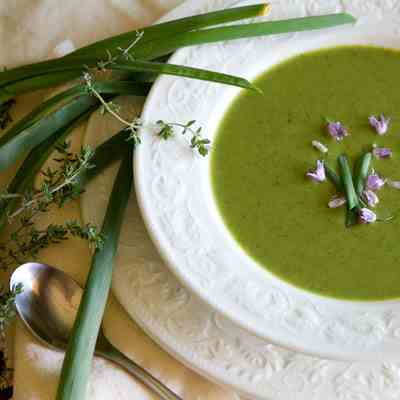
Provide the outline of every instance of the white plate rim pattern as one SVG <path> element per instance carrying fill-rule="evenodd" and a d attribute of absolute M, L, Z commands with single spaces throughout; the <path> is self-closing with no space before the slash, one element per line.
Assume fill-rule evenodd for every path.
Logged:
<path fill-rule="evenodd" d="M 138 199 L 149 233 L 166 263 L 183 283 L 216 309 L 246 329 L 279 345 L 319 356 L 343 359 L 371 360 L 380 355 L 387 359 L 396 357 L 400 319 L 398 301 L 376 303 L 348 302 L 319 297 L 285 284 L 261 268 L 238 248 L 215 217 L 210 192 L 203 183 L 208 164 L 185 149 L 182 137 L 163 144 L 155 134 L 151 124 L 155 122 L 153 115 L 157 112 L 157 118 L 180 122 L 198 118 L 213 132 L 215 118 L 208 116 L 237 93 L 237 89 L 191 80 L 162 77 L 157 80 L 147 100 L 142 115 L 144 126 L 142 131 L 143 145 L 135 152 L 135 182 Z M 398 46 L 398 15 L 386 16 L 384 25 L 375 17 L 363 18 L 355 25 L 320 31 L 244 40 L 239 42 L 218 44 L 180 50 L 173 55 L 171 62 L 189 64 L 241 75 L 249 73 L 249 68 L 242 65 L 255 63 L 250 72 L 252 78 L 269 65 L 258 61 L 262 58 L 272 65 L 290 55 L 314 48 L 354 43 Z M 274 4 L 272 18 L 285 18 L 285 6 Z M 378 26 L 383 33 L 378 36 L 371 34 Z M 273 49 L 260 58 L 259 53 L 266 48 Z M 325 4 L 321 2 L 318 12 L 325 12 Z"/>

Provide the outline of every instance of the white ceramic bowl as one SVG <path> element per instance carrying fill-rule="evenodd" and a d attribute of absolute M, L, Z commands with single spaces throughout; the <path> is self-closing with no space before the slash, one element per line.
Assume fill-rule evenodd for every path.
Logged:
<path fill-rule="evenodd" d="M 332 358 L 366 360 L 373 360 L 379 357 L 398 359 L 400 351 L 400 301 L 360 302 L 343 301 L 321 297 L 294 287 L 280 280 L 259 265 L 242 251 L 225 227 L 214 202 L 209 177 L 209 161 L 190 150 L 185 138 L 178 134 L 168 141 L 161 140 L 155 133 L 154 124 L 157 120 L 183 123 L 195 119 L 203 126 L 204 134 L 212 140 L 221 117 L 233 98 L 239 92 L 237 88 L 194 80 L 164 76 L 157 80 L 146 102 L 142 116 L 144 124 L 141 134 L 143 143 L 135 152 L 135 180 L 138 199 L 148 230 L 163 259 L 184 285 L 220 312 L 251 332 L 275 343 L 295 350 Z M 386 16 L 384 20 L 362 19 L 355 25 L 318 31 L 253 39 L 190 48 L 179 51 L 172 57 L 171 62 L 221 71 L 246 77 L 251 80 L 270 67 L 292 56 L 311 50 L 332 46 L 357 44 L 374 45 L 400 49 L 399 20 Z M 284 13 L 275 7 L 271 18 L 282 18 Z"/>

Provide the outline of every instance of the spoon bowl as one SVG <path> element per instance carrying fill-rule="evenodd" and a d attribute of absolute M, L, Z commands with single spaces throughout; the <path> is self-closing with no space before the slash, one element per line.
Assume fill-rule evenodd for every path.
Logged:
<path fill-rule="evenodd" d="M 73 325 L 82 295 L 82 289 L 75 281 L 62 271 L 43 264 L 35 263 L 27 263 L 18 268 L 11 277 L 11 287 L 21 284 L 24 290 L 16 297 L 16 306 L 18 313 L 25 324 L 33 335 L 40 340 L 51 347 L 56 350 L 65 350 L 68 343 L 69 334 Z"/>
<path fill-rule="evenodd" d="M 56 350 L 61 351 L 66 350 L 69 338 L 75 319 L 83 291 L 79 284 L 62 271 L 45 264 L 29 262 L 16 269 L 11 278 L 10 283 L 11 289 L 21 284 L 22 292 L 16 296 L 16 308 L 19 315 L 26 326 L 33 335 L 42 342 Z M 174 393 L 144 369 L 128 358 L 111 344 L 105 336 L 102 328 L 98 336 L 95 354 L 114 362 L 122 367 L 155 392 L 164 400 L 183 400 Z"/>

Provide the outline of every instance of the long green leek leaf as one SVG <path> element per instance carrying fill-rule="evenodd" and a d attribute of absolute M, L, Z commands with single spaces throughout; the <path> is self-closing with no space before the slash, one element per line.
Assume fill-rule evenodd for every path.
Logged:
<path fill-rule="evenodd" d="M 26 93 L 40 89 L 50 88 L 69 81 L 74 79 L 80 75 L 73 71 L 56 71 L 49 73 L 40 75 L 27 78 L 28 79 L 23 78 L 17 81 L 11 82 L 6 86 L 0 88 L 0 104 L 20 94 Z"/>
<path fill-rule="evenodd" d="M 319 29 L 350 23 L 356 21 L 350 14 L 341 13 L 336 14 L 298 18 L 276 21 L 271 21 L 241 25 L 235 25 L 185 32 L 169 32 L 164 36 L 146 40 L 142 39 L 134 46 L 131 54 L 137 59 L 150 60 L 170 53 L 180 47 L 251 37 Z M 63 73 L 72 73 L 74 69 L 77 77 L 86 66 L 93 67 L 100 61 L 106 61 L 108 56 L 103 49 L 101 54 L 97 53 L 89 53 L 79 50 L 67 57 L 23 66 L 0 73 L 0 86 L 7 84 L 11 81 L 22 78 L 29 74 L 46 74 L 52 72 Z M 116 47 L 111 46 L 106 50 L 115 52 Z M 97 46 L 96 42 L 93 46 Z"/>
<path fill-rule="evenodd" d="M 207 70 L 196 68 L 172 64 L 133 60 L 122 63 L 117 62 L 110 66 L 114 70 L 145 72 L 151 72 L 161 74 L 173 75 L 202 80 L 226 84 L 248 89 L 257 90 L 248 80 L 235 76 Z"/>
<path fill-rule="evenodd" d="M 355 20 L 350 14 L 343 13 L 315 16 L 276 21 L 271 21 L 239 25 L 233 25 L 181 33 L 165 37 L 163 40 L 154 40 L 145 44 L 137 43 L 134 50 L 134 56 L 139 59 L 147 60 L 169 54 L 179 48 L 188 46 L 253 37 L 262 36 L 327 28 L 339 25 L 353 23 Z"/>
<path fill-rule="evenodd" d="M 269 3 L 261 3 L 255 5 L 238 7 L 191 16 L 163 23 L 153 25 L 140 30 L 121 34 L 115 37 L 104 40 L 82 48 L 69 55 L 69 57 L 88 55 L 96 55 L 104 58 L 107 54 L 106 51 L 115 50 L 119 47 L 126 48 L 136 39 L 138 33 L 144 34 L 140 42 L 143 46 L 155 40 L 163 40 L 165 36 L 179 33 L 188 32 L 211 26 L 266 15 L 270 8 Z"/>
<path fill-rule="evenodd" d="M 197 68 L 164 63 L 135 60 L 124 61 L 126 60 L 118 60 L 109 64 L 106 68 L 114 70 L 134 72 L 142 72 L 180 76 L 197 79 L 233 85 L 249 89 L 255 89 L 247 80 L 230 75 Z M 83 58 L 78 60 L 68 61 L 66 60 L 63 68 L 76 68 L 78 77 L 85 69 L 83 65 L 94 67 L 95 63 L 90 59 Z M 52 70 L 57 70 L 57 66 Z"/>
<path fill-rule="evenodd" d="M 77 117 L 88 110 L 94 105 L 99 104 L 98 100 L 93 96 L 87 94 L 87 89 L 85 85 L 77 85 L 57 95 L 42 104 L 8 131 L 4 136 L 0 138 L 0 171 L 7 168 L 27 152 L 31 150 L 51 136 L 57 131 L 66 127 Z M 110 94 L 130 94 L 142 96 L 147 95 L 151 85 L 119 81 L 106 81 L 93 83 L 95 89 L 101 93 Z"/>
<path fill-rule="evenodd" d="M 75 86 L 53 96 L 47 100 L 41 103 L 34 109 L 9 129 L 5 134 L 0 137 L 0 147 L 16 136 L 20 133 L 25 129 L 34 124 L 40 121 L 40 119 L 48 115 L 56 109 L 66 104 L 73 99 L 78 96 L 82 95 L 82 90 L 80 86 Z"/>
<path fill-rule="evenodd" d="M 121 164 L 111 195 L 102 227 L 102 233 L 106 239 L 103 248 L 95 252 L 89 274 L 73 328 L 64 360 L 56 400 L 83 400 L 85 397 L 91 369 L 94 351 L 107 299 L 111 284 L 114 259 L 117 250 L 120 232 L 125 210 L 128 202 L 133 179 L 132 152 L 128 152 Z"/>
<path fill-rule="evenodd" d="M 47 139 L 59 130 L 65 128 L 83 112 L 88 111 L 93 106 L 99 103 L 93 96 L 87 95 L 73 100 L 68 104 L 41 119 L 33 125 L 28 127 L 10 140 L 3 144 L 0 148 L 0 171 L 9 167 L 19 159 L 23 155 Z"/>
<path fill-rule="evenodd" d="M 154 40 L 163 40 L 165 36 L 194 30 L 206 27 L 258 16 L 266 14 L 269 8 L 268 4 L 262 3 L 257 5 L 240 7 L 197 15 L 155 25 L 136 31 L 127 32 L 92 44 L 79 49 L 72 53 L 59 59 L 41 62 L 27 65 L 7 70 L 0 73 L 0 87 L 15 81 L 46 73 L 52 70 L 52 67 L 59 70 L 64 70 L 70 68 L 74 68 L 70 63 L 68 67 L 64 62 L 73 60 L 76 57 L 88 56 L 92 59 L 98 60 L 107 59 L 109 51 L 114 53 L 118 51 L 117 48 L 127 48 L 137 37 L 138 33 L 144 34 L 140 41 L 143 45 Z M 82 69 L 83 64 L 79 61 L 79 69 Z M 79 76 L 80 72 L 76 71 L 75 77 Z"/>
<path fill-rule="evenodd" d="M 139 83 L 131 81 L 102 81 L 94 82 L 93 86 L 99 93 L 106 94 L 116 94 L 120 95 L 125 94 L 129 94 L 139 96 L 147 96 L 151 88 L 151 84 L 145 83 Z M 81 90 L 86 91 L 87 90 L 84 84 Z"/>

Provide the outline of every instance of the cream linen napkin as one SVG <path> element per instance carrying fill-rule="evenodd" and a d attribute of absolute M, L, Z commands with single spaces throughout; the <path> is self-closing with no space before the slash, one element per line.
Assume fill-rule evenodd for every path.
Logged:
<path fill-rule="evenodd" d="M 67 39 L 71 40 L 61 45 L 61 52 L 73 44 L 78 47 L 95 40 L 151 23 L 169 9 L 179 4 L 182 0 L 69 0 L 60 2 L 55 0 L 0 0 L 0 64 L 9 66 L 43 59 L 51 55 L 57 45 Z M 119 304 L 112 297 L 105 318 L 105 327 L 107 336 L 120 350 L 146 368 L 168 385 L 185 399 L 196 400 L 233 400 L 238 398 L 235 394 L 210 383 L 176 361 L 149 339 L 128 316 Z M 35 341 L 19 322 L 16 328 L 14 344 L 15 387 L 14 400 L 41 400 L 54 399 L 60 367 L 62 362 L 62 354 L 50 350 Z M 129 399 L 141 400 L 158 398 L 117 367 L 100 359 L 95 359 L 93 367 L 93 372 L 90 383 L 88 399 L 94 400 Z M 90 263 L 90 254 L 86 244 L 78 240 L 72 240 L 42 253 L 41 261 L 55 265 L 64 270 L 80 282 L 84 282 Z M 36 103 L 45 96 L 45 92 L 22 97 L 18 102 L 16 117 L 23 115 Z M 49 216 L 49 223 L 72 218 L 79 218 L 79 204 L 70 204 L 61 213 Z M 83 125 L 73 136 L 74 145 L 78 146 L 85 128 Z M 4 186 L 14 171 L 9 171 L 0 175 L 0 188 Z"/>

